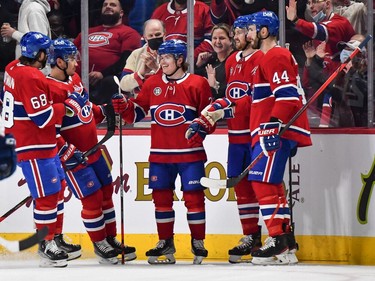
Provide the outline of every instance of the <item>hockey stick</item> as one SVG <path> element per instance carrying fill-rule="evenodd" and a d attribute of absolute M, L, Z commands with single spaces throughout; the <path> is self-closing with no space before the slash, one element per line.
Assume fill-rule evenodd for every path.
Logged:
<path fill-rule="evenodd" d="M 0 217 L 0 222 L 1 222 L 6 219 L 6 218 L 17 210 L 22 206 L 27 203 L 31 201 L 32 199 L 31 195 L 29 195 L 16 205 L 13 207 L 8 211 Z"/>
<path fill-rule="evenodd" d="M 356 48 L 354 50 L 344 63 L 341 64 L 330 76 L 324 83 L 313 95 L 306 103 L 290 120 L 282 129 L 279 134 L 281 136 L 285 133 L 290 126 L 294 123 L 307 108 L 309 106 L 318 98 L 325 89 L 336 77 L 346 66 L 361 50 L 368 42 L 368 41 L 372 39 L 372 35 L 367 35 L 363 42 Z M 219 189 L 223 189 L 232 187 L 238 184 L 249 172 L 255 165 L 264 155 L 263 151 L 256 156 L 256 157 L 245 169 L 239 176 L 223 180 L 219 179 L 213 179 L 206 177 L 202 177 L 200 181 L 201 185 L 210 188 Z"/>
<path fill-rule="evenodd" d="M 111 103 L 104 105 L 104 108 L 107 121 L 107 131 L 104 137 L 95 145 L 84 153 L 83 152 L 82 158 L 84 159 L 93 153 L 103 144 L 114 135 L 115 129 L 115 115 L 113 107 Z"/>
<path fill-rule="evenodd" d="M 27 249 L 37 244 L 45 238 L 48 233 L 48 227 L 46 226 L 39 230 L 34 234 L 22 240 L 18 241 L 10 241 L 0 237 L 0 245 L 6 248 L 8 251 L 13 252 L 19 252 Z"/>
<path fill-rule="evenodd" d="M 119 142 L 120 164 L 120 171 L 119 169 L 120 175 L 120 202 L 121 210 L 120 208 L 121 218 L 121 237 L 122 257 L 121 262 L 123 265 L 125 261 L 124 244 L 124 197 L 123 176 L 123 158 L 122 131 L 122 120 L 120 114 L 119 116 Z M 113 76 L 115 82 L 118 86 L 118 94 L 115 95 L 114 98 L 122 98 L 123 96 L 121 92 L 120 83 L 120 82 L 117 76 Z"/>

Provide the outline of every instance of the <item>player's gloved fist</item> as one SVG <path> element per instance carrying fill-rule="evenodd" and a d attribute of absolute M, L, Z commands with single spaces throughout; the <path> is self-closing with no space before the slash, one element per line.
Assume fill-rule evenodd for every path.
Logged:
<path fill-rule="evenodd" d="M 280 147 L 280 139 L 279 132 L 281 127 L 281 123 L 279 122 L 269 122 L 267 123 L 261 123 L 260 125 L 260 129 L 258 134 L 260 137 L 260 145 L 266 157 L 270 156 L 277 151 Z"/>
<path fill-rule="evenodd" d="M 232 103 L 229 99 L 225 98 L 221 98 L 216 100 L 211 104 L 206 107 L 202 110 L 201 115 L 203 115 L 210 123 L 212 127 L 218 120 L 222 119 L 233 118 L 234 116 L 234 103 Z"/>
<path fill-rule="evenodd" d="M 75 168 L 79 165 L 81 164 L 86 165 L 87 163 L 86 164 L 87 159 L 83 157 L 83 153 L 79 150 L 72 144 L 68 144 L 66 143 L 60 150 L 58 154 L 63 165 L 67 170 L 71 170 Z"/>
<path fill-rule="evenodd" d="M 4 136 L 0 136 L 0 180 L 1 180 L 8 177 L 12 175 L 16 169 L 17 165 L 17 161 L 16 157 L 15 146 L 16 142 L 14 138 L 11 134 L 7 134 Z"/>
<path fill-rule="evenodd" d="M 204 121 L 200 118 L 195 118 L 189 126 L 186 132 L 185 133 L 185 137 L 188 141 L 189 146 L 190 145 L 201 145 L 207 134 L 206 130 L 207 126 Z"/>
<path fill-rule="evenodd" d="M 112 97 L 112 103 L 114 110 L 116 114 L 120 114 L 126 110 L 128 106 L 128 102 L 126 98 L 123 95 L 117 94 Z"/>
<path fill-rule="evenodd" d="M 82 108 L 88 101 L 88 94 L 80 95 L 79 93 L 75 92 L 73 92 L 64 102 L 66 109 L 67 109 L 66 114 L 66 115 L 70 117 L 75 116 L 79 114 Z"/>

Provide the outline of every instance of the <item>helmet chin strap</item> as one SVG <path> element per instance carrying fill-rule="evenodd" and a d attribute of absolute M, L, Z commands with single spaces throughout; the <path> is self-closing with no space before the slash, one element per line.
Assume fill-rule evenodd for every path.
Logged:
<path fill-rule="evenodd" d="M 270 35 L 269 31 L 268 34 L 265 38 L 260 37 L 260 35 L 258 31 L 257 33 L 257 38 L 259 39 L 258 43 L 256 47 L 258 49 L 260 49 L 261 45 L 261 41 L 267 39 Z"/>
<path fill-rule="evenodd" d="M 64 81 L 68 81 L 69 75 L 68 75 L 66 70 L 68 69 L 67 63 L 68 65 L 68 63 L 64 61 L 66 65 L 66 66 L 65 68 L 61 68 L 57 63 L 56 65 L 59 69 L 63 71 L 65 77 Z"/>
<path fill-rule="evenodd" d="M 177 66 L 177 59 L 175 59 L 176 66 L 176 70 L 171 74 L 170 75 L 166 75 L 166 76 L 169 80 L 169 77 L 173 76 L 181 67 L 182 66 Z"/>

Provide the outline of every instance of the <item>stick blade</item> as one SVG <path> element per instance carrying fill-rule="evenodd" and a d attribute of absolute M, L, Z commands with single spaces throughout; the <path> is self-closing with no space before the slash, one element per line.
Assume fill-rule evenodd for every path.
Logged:
<path fill-rule="evenodd" d="M 206 177 L 202 177 L 200 180 L 201 185 L 208 188 L 217 189 L 226 189 L 227 187 L 227 180 L 218 179 L 214 179 Z"/>

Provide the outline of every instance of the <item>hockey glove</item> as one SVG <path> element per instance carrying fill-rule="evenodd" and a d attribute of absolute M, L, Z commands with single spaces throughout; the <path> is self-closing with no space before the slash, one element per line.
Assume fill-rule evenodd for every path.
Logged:
<path fill-rule="evenodd" d="M 279 122 L 270 122 L 266 123 L 261 123 L 258 135 L 260 136 L 260 145 L 262 149 L 264 154 L 268 157 L 270 156 L 277 151 L 280 147 L 280 139 L 279 132 L 281 128 L 281 123 Z"/>
<path fill-rule="evenodd" d="M 208 122 L 210 122 L 211 126 L 213 126 L 218 120 L 223 119 L 233 118 L 234 116 L 234 103 L 232 103 L 229 99 L 225 98 L 221 98 L 216 100 L 211 104 L 204 108 L 201 113 Z"/>
<path fill-rule="evenodd" d="M 200 118 L 195 118 L 189 126 L 185 134 L 185 138 L 188 140 L 188 144 L 193 146 L 194 145 L 202 145 L 203 141 L 205 138 L 207 134 L 207 124 Z"/>
<path fill-rule="evenodd" d="M 12 135 L 8 134 L 4 136 L 0 136 L 0 180 L 4 179 L 12 175 L 16 169 L 17 165 L 17 160 L 16 156 L 15 147 L 16 142 Z"/>
<path fill-rule="evenodd" d="M 117 94 L 112 97 L 112 103 L 114 110 L 116 114 L 120 114 L 124 112 L 127 108 L 128 106 L 128 102 L 126 98 L 123 95 Z"/>
<path fill-rule="evenodd" d="M 71 170 L 75 168 L 81 164 L 86 165 L 87 163 L 86 164 L 87 159 L 83 157 L 83 153 L 79 150 L 72 144 L 68 144 L 66 143 L 60 150 L 58 154 L 62 163 L 66 170 Z"/>
<path fill-rule="evenodd" d="M 87 93 L 82 96 L 78 93 L 77 92 L 73 92 L 64 102 L 66 109 L 66 115 L 70 117 L 71 117 L 75 116 L 79 114 L 82 108 L 88 101 L 88 97 Z"/>

